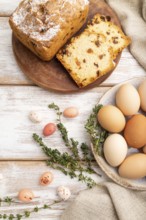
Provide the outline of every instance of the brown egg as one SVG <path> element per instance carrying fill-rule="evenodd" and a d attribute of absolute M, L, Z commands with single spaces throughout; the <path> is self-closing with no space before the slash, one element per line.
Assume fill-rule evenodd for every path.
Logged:
<path fill-rule="evenodd" d="M 141 153 L 137 153 L 133 154 L 127 157 L 124 161 L 120 166 L 118 171 L 120 176 L 125 178 L 132 179 L 137 179 L 142 178 L 146 176 L 146 155 Z"/>
<path fill-rule="evenodd" d="M 145 116 L 141 114 L 136 114 L 138 115 L 135 115 L 130 119 L 128 121 L 125 128 L 124 132 L 124 136 L 129 146 L 135 148 L 139 148 L 143 147 L 146 143 L 146 118 Z"/>
<path fill-rule="evenodd" d="M 40 184 L 44 186 L 47 185 L 49 185 L 53 180 L 53 174 L 50 172 L 46 172 L 41 176 L 40 180 Z"/>
<path fill-rule="evenodd" d="M 31 202 L 33 200 L 34 196 L 33 192 L 29 189 L 23 189 L 19 191 L 18 198 L 20 201 L 27 202 Z"/>
<path fill-rule="evenodd" d="M 116 107 L 112 105 L 108 105 L 104 106 L 100 109 L 98 113 L 97 118 L 101 126 L 108 131 L 113 133 L 117 133 L 122 131 L 124 129 L 126 121 L 124 116 L 122 112 Z"/>

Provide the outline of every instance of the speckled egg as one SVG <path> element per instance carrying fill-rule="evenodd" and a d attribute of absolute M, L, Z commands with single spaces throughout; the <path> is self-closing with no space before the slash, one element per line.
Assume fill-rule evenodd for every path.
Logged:
<path fill-rule="evenodd" d="M 57 193 L 61 199 L 65 201 L 69 199 L 71 195 L 70 189 L 64 186 L 59 186 L 57 190 Z"/>
<path fill-rule="evenodd" d="M 55 124 L 53 123 L 49 123 L 46 125 L 45 126 L 43 130 L 43 135 L 45 136 L 49 136 L 55 133 L 55 132 L 57 128 Z"/>
<path fill-rule="evenodd" d="M 40 184 L 44 186 L 48 185 L 53 181 L 53 177 L 54 178 L 52 173 L 50 172 L 46 172 L 41 176 L 40 180 Z"/>
<path fill-rule="evenodd" d="M 34 123 L 40 123 L 42 120 L 42 118 L 41 114 L 34 111 L 31 111 L 29 114 L 29 119 Z"/>
<path fill-rule="evenodd" d="M 27 202 L 31 202 L 33 200 L 34 196 L 33 192 L 29 189 L 23 189 L 19 191 L 18 198 L 20 201 Z"/>

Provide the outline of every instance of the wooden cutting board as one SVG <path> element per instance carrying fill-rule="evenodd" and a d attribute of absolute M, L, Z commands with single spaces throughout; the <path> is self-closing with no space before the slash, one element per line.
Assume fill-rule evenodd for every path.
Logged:
<path fill-rule="evenodd" d="M 96 80 L 95 82 L 86 87 L 82 89 L 80 89 L 72 79 L 68 73 L 56 58 L 55 58 L 48 62 L 43 61 L 40 59 L 22 44 L 13 34 L 12 37 L 12 41 L 13 49 L 17 62 L 24 74 L 36 84 L 41 87 L 45 88 L 46 89 L 60 92 L 64 93 L 77 92 L 86 90 L 97 86 L 107 78 L 110 76 L 113 71 L 110 72 Z M 120 23 L 114 11 L 102 0 L 90 0 L 90 6 L 89 13 L 87 21 L 91 19 L 95 14 L 99 13 L 101 14 L 110 16 L 112 21 L 117 25 L 120 26 Z M 116 65 L 115 67 L 116 67 L 120 59 L 121 55 L 120 53 L 115 61 Z M 85 24 L 79 32 L 83 31 L 86 26 L 86 24 Z"/>

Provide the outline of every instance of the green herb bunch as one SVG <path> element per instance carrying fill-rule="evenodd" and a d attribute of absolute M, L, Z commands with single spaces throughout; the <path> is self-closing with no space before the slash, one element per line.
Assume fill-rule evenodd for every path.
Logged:
<path fill-rule="evenodd" d="M 32 215 L 30 214 L 36 213 L 42 210 L 47 209 L 51 209 L 52 206 L 58 203 L 60 203 L 63 201 L 61 200 L 56 200 L 49 204 L 44 204 L 44 205 L 39 207 L 35 206 L 34 208 L 30 210 L 26 210 L 22 213 L 16 214 L 0 214 L 0 219 L 4 219 L 11 220 L 15 219 L 16 220 L 21 220 L 23 218 L 28 218 Z M 8 204 L 10 206 L 12 204 L 18 203 L 16 204 L 20 203 L 15 201 L 11 198 L 9 197 L 5 197 L 7 198 L 0 199 L 0 206 L 4 203 Z"/>
<path fill-rule="evenodd" d="M 65 145 L 70 151 L 70 153 L 66 152 L 62 153 L 57 149 L 48 148 L 45 144 L 40 136 L 36 134 L 32 134 L 35 141 L 39 144 L 43 151 L 48 157 L 48 160 L 46 161 L 47 165 L 62 172 L 66 175 L 70 176 L 72 178 L 77 178 L 79 182 L 80 181 L 86 183 L 87 187 L 91 188 L 96 185 L 96 183 L 92 178 L 91 176 L 85 174 L 96 174 L 100 176 L 102 176 L 94 170 L 91 162 L 95 160 L 94 159 L 92 155 L 90 147 L 85 143 L 79 144 L 78 141 L 68 137 L 68 132 L 61 119 L 62 111 L 61 113 L 60 109 L 57 105 L 53 103 L 48 106 L 51 109 L 55 110 L 57 117 L 57 126 Z M 93 113 L 90 116 L 87 122 L 85 127 L 87 131 L 90 135 L 92 141 L 96 148 L 100 148 L 101 144 L 105 137 L 105 133 L 100 134 L 101 130 L 101 129 L 98 124 L 98 127 L 97 124 L 97 112 L 99 111 L 100 107 L 101 106 L 97 106 L 93 109 Z M 82 154 L 82 156 L 79 155 L 79 149 L 81 150 Z"/>
<path fill-rule="evenodd" d="M 98 155 L 102 156 L 103 154 L 103 144 L 108 135 L 108 132 L 100 126 L 99 122 L 97 120 L 97 115 L 99 111 L 103 106 L 102 105 L 98 105 L 94 107 L 91 114 L 88 119 L 85 125 L 85 128 L 87 132 L 90 136 L 91 141 L 95 150 L 98 154 Z"/>

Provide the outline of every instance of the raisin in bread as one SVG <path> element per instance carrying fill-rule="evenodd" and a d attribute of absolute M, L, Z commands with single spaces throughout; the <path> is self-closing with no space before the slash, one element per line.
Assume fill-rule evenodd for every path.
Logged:
<path fill-rule="evenodd" d="M 106 38 L 102 35 L 97 35 L 96 33 L 92 32 L 92 33 L 87 29 L 78 36 L 72 39 L 70 43 L 65 47 L 61 50 L 59 52 L 57 55 L 58 60 L 60 61 L 67 70 L 73 79 L 77 84 L 79 87 L 83 87 L 95 81 L 96 79 L 110 71 L 114 68 L 113 57 L 113 53 L 112 49 L 106 41 Z"/>
<path fill-rule="evenodd" d="M 89 8 L 89 4 L 88 0 L 23 0 L 15 11 L 12 15 L 9 20 L 10 25 L 16 37 L 27 47 L 38 56 L 42 59 L 48 61 L 54 57 L 57 52 L 67 41 L 69 39 L 80 29 L 86 20 L 88 13 Z"/>
<path fill-rule="evenodd" d="M 117 26 L 110 21 L 110 17 L 109 16 L 105 16 L 98 14 L 96 15 L 95 15 L 91 22 L 92 23 L 88 25 L 88 29 L 92 32 L 92 31 L 98 34 L 103 34 L 106 38 L 106 39 L 109 43 L 109 47 L 110 45 L 113 49 L 113 55 L 114 55 L 113 59 L 115 59 L 118 54 L 119 53 L 131 43 L 131 39 L 123 33 L 123 31 Z"/>

